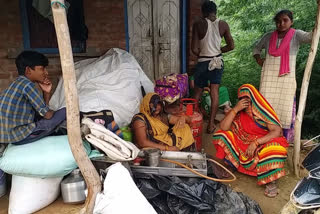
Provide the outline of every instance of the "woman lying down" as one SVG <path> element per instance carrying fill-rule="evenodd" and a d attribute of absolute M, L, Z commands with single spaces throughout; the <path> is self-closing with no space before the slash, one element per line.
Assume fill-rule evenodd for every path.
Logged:
<path fill-rule="evenodd" d="M 140 106 L 140 113 L 136 114 L 133 118 L 131 124 L 132 130 L 133 128 L 134 141 L 137 146 L 141 148 L 151 147 L 166 151 L 172 151 L 187 150 L 193 145 L 194 141 L 190 127 L 187 123 L 190 122 L 190 118 L 186 116 L 177 116 L 169 114 L 164 111 L 163 101 L 161 100 L 160 96 L 155 93 L 147 93 L 143 99 Z"/>

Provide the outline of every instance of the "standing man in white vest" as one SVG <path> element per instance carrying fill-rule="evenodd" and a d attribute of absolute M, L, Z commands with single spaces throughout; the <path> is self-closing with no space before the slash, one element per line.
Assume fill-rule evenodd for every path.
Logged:
<path fill-rule="evenodd" d="M 202 6 L 201 9 L 203 17 L 202 17 L 193 24 L 191 48 L 193 53 L 198 57 L 198 62 L 194 69 L 194 73 L 195 91 L 194 98 L 199 100 L 203 90 L 203 88 L 208 86 L 208 82 L 210 82 L 210 89 L 211 105 L 210 118 L 207 129 L 207 134 L 213 134 L 216 128 L 214 121 L 218 109 L 219 97 L 219 87 L 223 73 L 224 65 L 222 57 L 222 53 L 230 51 L 234 49 L 234 42 L 230 32 L 229 26 L 225 21 L 221 20 L 216 17 L 217 7 L 215 3 L 211 1 L 205 1 Z M 221 41 L 223 37 L 226 42 L 225 46 L 221 47 Z"/>

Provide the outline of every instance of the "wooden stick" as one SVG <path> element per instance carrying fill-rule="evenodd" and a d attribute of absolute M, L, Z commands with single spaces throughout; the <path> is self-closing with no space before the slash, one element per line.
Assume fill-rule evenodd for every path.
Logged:
<path fill-rule="evenodd" d="M 96 170 L 87 155 L 81 138 L 80 126 L 79 109 L 78 97 L 76 83 L 76 78 L 73 57 L 68 25 L 66 17 L 66 12 L 64 6 L 64 0 L 51 0 L 55 28 L 57 36 L 59 50 L 61 62 L 64 86 L 67 114 L 67 123 L 68 139 L 74 157 L 85 179 L 88 189 L 88 195 L 84 206 L 80 213 L 84 213 L 88 214 L 93 213 L 94 206 L 97 193 L 101 191 L 101 184 L 99 176 Z"/>
<path fill-rule="evenodd" d="M 301 129 L 305 108 L 307 96 L 309 83 L 313 65 L 316 54 L 318 47 L 320 32 L 320 1 L 318 0 L 318 8 L 317 17 L 313 34 L 311 46 L 305 70 L 301 88 L 298 111 L 295 123 L 295 127 L 294 148 L 293 161 L 294 171 L 296 176 L 299 177 L 300 154 L 301 138 Z"/>

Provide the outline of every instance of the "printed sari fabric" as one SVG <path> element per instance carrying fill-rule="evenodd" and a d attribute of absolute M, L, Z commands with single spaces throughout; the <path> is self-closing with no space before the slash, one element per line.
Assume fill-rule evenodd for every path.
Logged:
<path fill-rule="evenodd" d="M 213 136 L 213 143 L 217 150 L 216 155 L 218 158 L 228 160 L 239 172 L 253 176 L 257 176 L 258 180 L 258 185 L 266 184 L 275 180 L 285 175 L 284 166 L 285 160 L 287 156 L 287 151 L 288 143 L 284 137 L 279 137 L 271 139 L 269 142 L 259 146 L 255 153 L 254 157 L 249 157 L 245 154 L 248 147 L 252 142 L 268 133 L 267 124 L 273 124 L 281 126 L 278 118 L 271 106 L 257 90 L 252 85 L 246 84 L 239 88 L 238 97 L 249 97 L 252 102 L 250 106 L 246 111 L 242 111 L 238 113 L 234 120 L 230 131 L 226 131 L 218 130 Z"/>
<path fill-rule="evenodd" d="M 186 123 L 184 127 L 179 128 L 175 125 L 171 128 L 160 120 L 152 116 L 150 106 L 149 104 L 152 103 L 153 98 L 157 97 L 161 98 L 155 93 L 148 93 L 144 97 L 140 106 L 140 113 L 135 115 L 132 120 L 132 124 L 136 120 L 141 120 L 146 124 L 147 128 L 147 137 L 153 142 L 170 146 L 176 146 L 181 150 L 189 146 L 194 143 L 194 140 L 190 126 Z M 156 106 L 156 103 L 153 104 Z"/>

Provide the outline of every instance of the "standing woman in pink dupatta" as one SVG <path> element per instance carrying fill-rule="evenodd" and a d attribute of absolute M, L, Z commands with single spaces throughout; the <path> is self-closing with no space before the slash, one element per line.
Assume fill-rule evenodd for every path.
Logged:
<path fill-rule="evenodd" d="M 284 135 L 289 142 L 293 142 L 294 136 L 294 126 L 296 111 L 295 95 L 296 89 L 296 80 L 295 76 L 296 58 L 300 45 L 304 43 L 311 43 L 312 37 L 312 32 L 305 32 L 301 30 L 292 29 L 293 21 L 293 15 L 291 11 L 287 10 L 282 10 L 275 15 L 274 19 L 276 26 L 276 30 L 265 34 L 256 45 L 253 51 L 253 55 L 257 62 L 262 68 L 260 84 L 260 92 L 273 107 L 279 118 L 284 131 Z M 266 50 L 266 58 L 261 58 L 262 49 Z"/>

